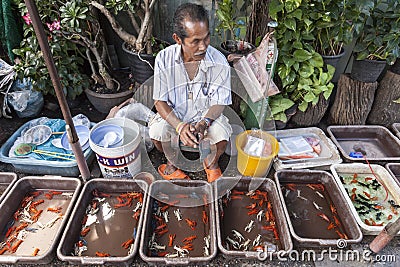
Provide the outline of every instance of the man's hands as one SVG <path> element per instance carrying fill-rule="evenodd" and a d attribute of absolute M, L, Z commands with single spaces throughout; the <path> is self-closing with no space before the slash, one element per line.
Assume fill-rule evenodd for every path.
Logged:
<path fill-rule="evenodd" d="M 170 106 L 164 101 L 155 101 L 155 106 L 157 111 L 163 119 L 167 121 L 176 131 L 179 134 L 181 143 L 186 146 L 190 146 L 196 148 L 199 143 L 205 136 L 205 132 L 207 128 L 207 123 L 204 119 L 200 121 L 193 125 L 185 124 L 177 117 Z M 205 117 L 213 121 L 221 115 L 224 109 L 225 105 L 214 105 L 209 108 L 207 114 L 206 112 Z M 182 122 L 183 126 L 179 126 Z"/>
<path fill-rule="evenodd" d="M 180 139 L 184 146 L 190 146 L 196 148 L 200 141 L 204 138 L 207 127 L 206 123 L 204 121 L 200 121 L 195 124 L 185 124 L 181 130 L 180 133 Z"/>

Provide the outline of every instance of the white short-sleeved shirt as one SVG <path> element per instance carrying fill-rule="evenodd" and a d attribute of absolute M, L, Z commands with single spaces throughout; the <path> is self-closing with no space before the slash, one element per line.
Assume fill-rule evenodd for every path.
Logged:
<path fill-rule="evenodd" d="M 160 52 L 157 56 L 155 62 L 154 86 L 153 97 L 154 100 L 165 101 L 172 108 L 179 119 L 188 122 L 198 121 L 201 117 L 212 105 L 229 105 L 232 103 L 231 92 L 231 84 L 230 67 L 224 55 L 215 48 L 208 46 L 205 57 L 200 63 L 198 72 L 191 82 L 188 76 L 183 62 L 180 44 L 176 44 L 168 47 Z"/>

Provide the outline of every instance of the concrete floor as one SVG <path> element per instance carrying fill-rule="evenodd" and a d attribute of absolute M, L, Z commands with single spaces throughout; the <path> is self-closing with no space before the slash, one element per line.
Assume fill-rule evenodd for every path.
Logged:
<path fill-rule="evenodd" d="M 216 258 L 206 264 L 209 266 L 400 266 L 400 238 L 397 237 L 392 240 L 390 244 L 379 253 L 378 257 L 385 258 L 391 262 L 370 261 L 362 258 L 356 261 L 346 261 L 344 256 L 345 252 L 334 254 L 330 257 L 325 254 L 324 260 L 309 260 L 294 260 L 290 259 L 286 261 L 275 259 L 262 261 L 244 258 L 229 258 L 219 252 Z M 88 117 L 94 122 L 99 122 L 107 116 L 95 110 L 88 101 L 85 96 L 81 95 L 76 101 L 71 103 L 71 112 L 72 116 L 82 113 Z M 0 145 L 2 145 L 21 125 L 30 120 L 26 118 L 22 119 L 13 114 L 13 119 L 0 118 Z M 150 172 L 157 176 L 156 169 L 153 167 L 165 162 L 165 157 L 154 149 L 151 152 L 144 155 L 142 161 L 143 170 Z M 52 118 L 62 118 L 62 114 L 57 105 L 55 98 L 51 97 L 46 97 L 45 107 L 39 116 L 46 116 Z M 236 158 L 224 154 L 221 158 L 220 164 L 225 176 L 234 176 L 238 175 L 236 168 Z M 360 244 L 348 246 L 344 250 L 354 250 L 361 256 L 368 251 L 368 244 L 373 240 L 373 236 L 365 236 Z M 0 162 L 0 172 L 16 172 L 20 178 L 31 174 L 16 171 L 12 165 Z M 93 177 L 99 177 L 101 173 L 95 160 L 89 167 Z M 197 172 L 189 173 L 190 179 L 206 179 L 204 170 Z M 146 266 L 147 264 L 137 254 L 131 266 Z M 60 266 L 70 265 L 55 258 L 50 265 Z M 192 153 L 184 153 L 190 159 L 195 160 L 198 156 Z M 316 255 L 321 255 L 323 248 L 316 248 Z M 273 178 L 273 171 L 269 172 L 268 177 Z M 301 248 L 299 252 L 309 248 Z M 198 168 L 201 169 L 201 164 Z"/>

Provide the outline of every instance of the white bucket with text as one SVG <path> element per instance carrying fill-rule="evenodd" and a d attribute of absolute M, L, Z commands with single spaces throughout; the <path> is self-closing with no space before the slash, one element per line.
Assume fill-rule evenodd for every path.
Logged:
<path fill-rule="evenodd" d="M 96 155 L 97 160 L 103 176 L 105 178 L 131 178 L 140 172 L 141 172 L 141 145 L 140 147 L 141 139 L 140 130 L 138 125 L 135 121 L 125 118 L 110 118 L 97 123 L 92 129 L 90 133 L 89 143 L 91 148 Z M 92 133 L 96 133 L 96 129 L 105 125 L 116 125 L 122 127 L 123 133 L 122 142 L 119 142 L 119 146 L 113 146 L 101 145 L 103 137 L 95 136 Z"/>

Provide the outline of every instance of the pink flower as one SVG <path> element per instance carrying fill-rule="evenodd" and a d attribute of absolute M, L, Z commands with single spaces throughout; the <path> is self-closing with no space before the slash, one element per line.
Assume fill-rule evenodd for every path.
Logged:
<path fill-rule="evenodd" d="M 58 20 L 59 21 L 54 21 L 52 24 L 54 30 L 60 30 L 61 28 L 60 21 Z"/>
<path fill-rule="evenodd" d="M 30 17 L 29 13 L 27 13 L 23 16 L 22 17 L 27 25 L 29 25 L 33 22 L 32 21 Z"/>
<path fill-rule="evenodd" d="M 52 32 L 56 30 L 60 30 L 61 26 L 60 25 L 60 21 L 58 20 L 59 21 L 54 21 L 52 24 L 48 23 L 45 24 L 48 26 L 48 27 L 50 31 L 51 32 Z"/>

